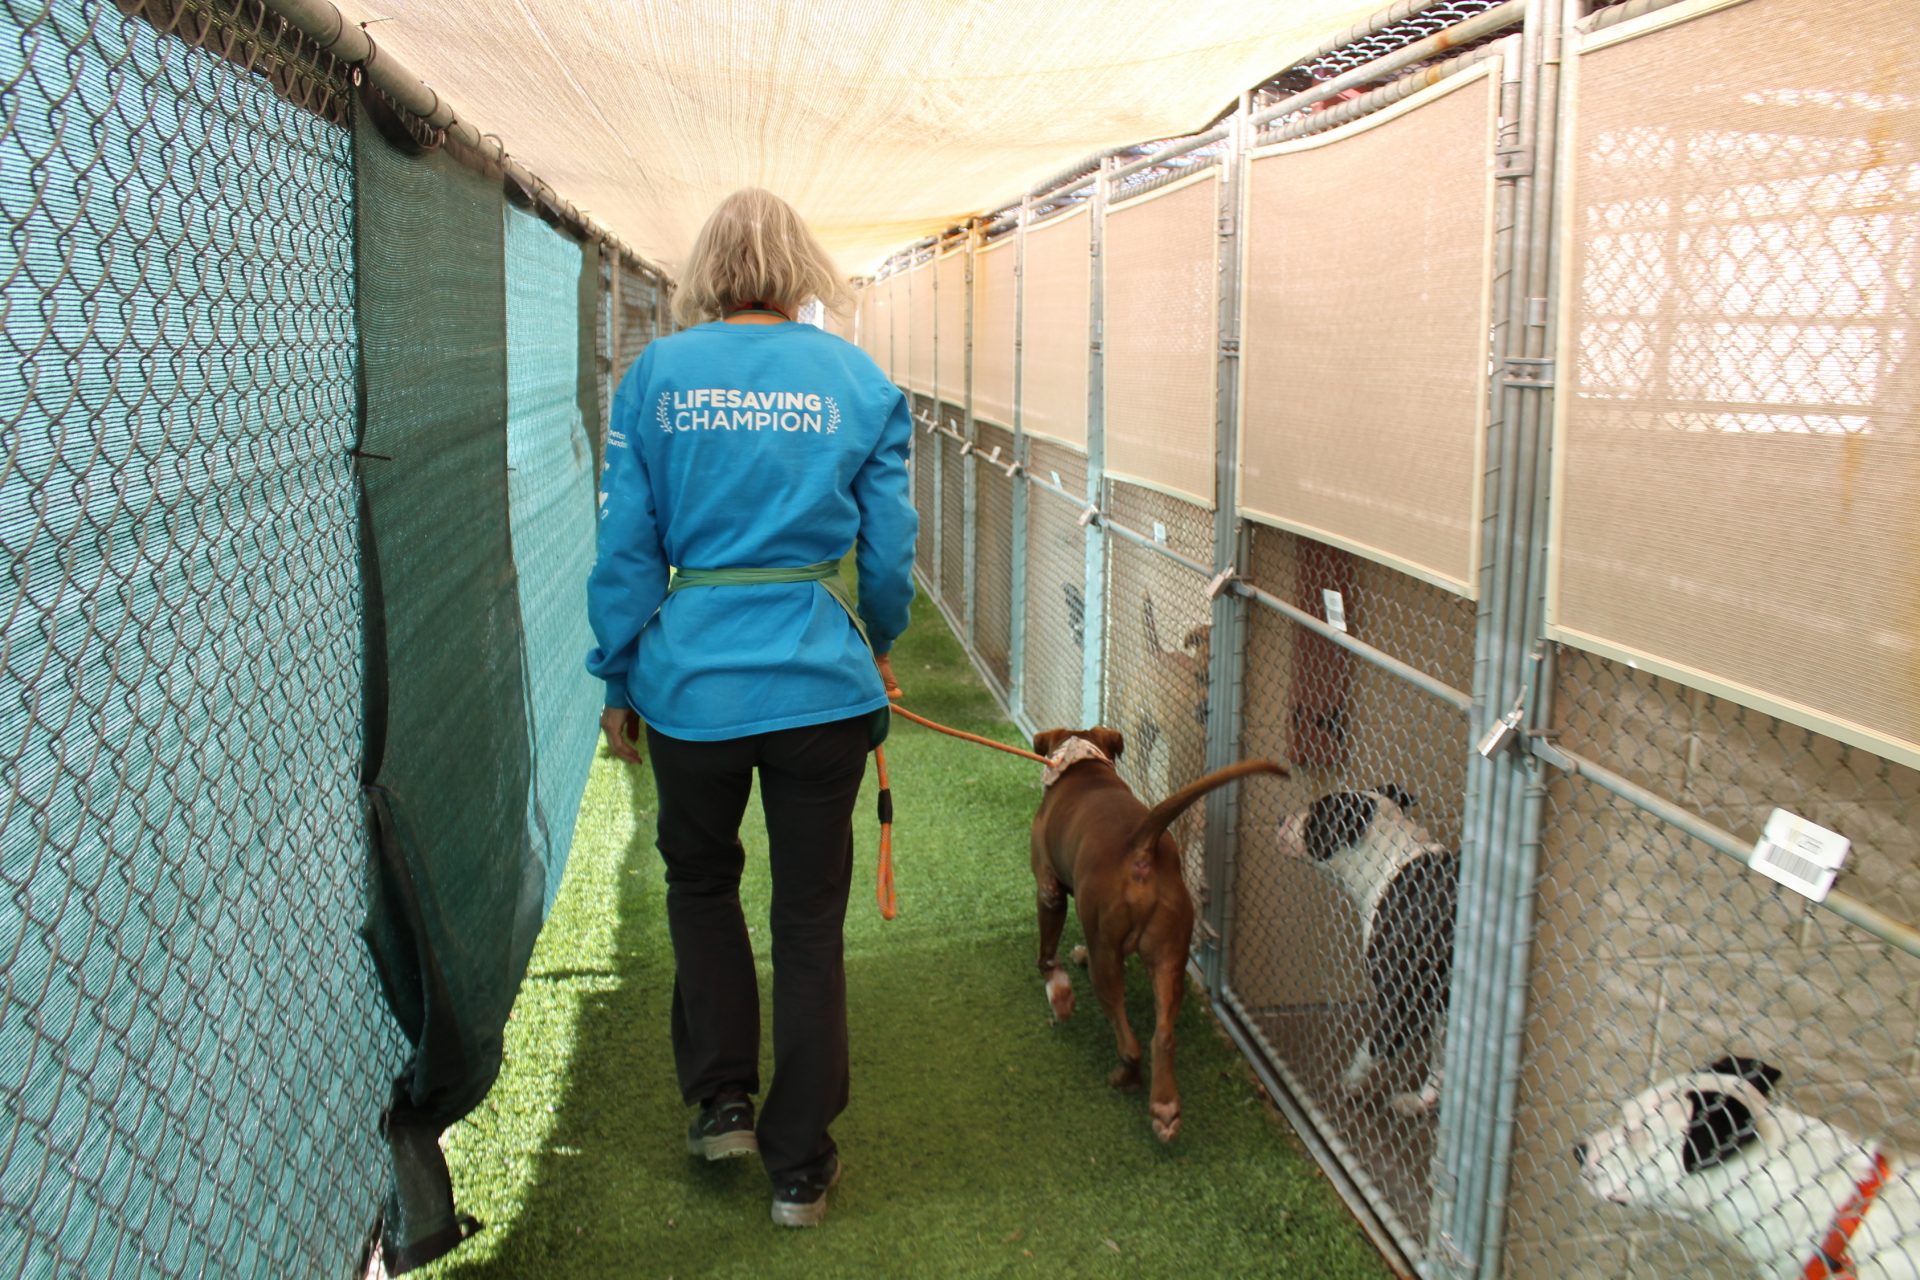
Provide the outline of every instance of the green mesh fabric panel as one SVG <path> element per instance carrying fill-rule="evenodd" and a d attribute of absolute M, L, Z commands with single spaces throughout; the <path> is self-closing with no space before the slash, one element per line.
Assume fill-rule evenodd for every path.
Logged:
<path fill-rule="evenodd" d="M 0 808 L 0 1089 L 8 1119 L 0 1145 L 0 1274 L 31 1277 L 344 1276 L 353 1271 L 383 1184 L 378 1114 L 403 1053 L 354 927 L 363 902 L 359 800 L 361 631 L 350 448 L 354 427 L 351 136 L 282 101 L 263 80 L 100 3 L 0 1 L 0 605 L 0 768 L 7 794 Z"/>
<path fill-rule="evenodd" d="M 365 402 L 362 470 L 365 504 L 362 557 L 368 584 L 368 793 L 375 863 L 367 931 L 394 1010 L 415 1050 L 396 1099 L 408 1125 L 448 1124 L 478 1103 L 499 1069 L 502 1030 L 537 932 L 547 891 L 544 861 L 528 837 L 529 733 L 520 612 L 509 527 L 504 201 L 500 187 L 439 152 L 405 156 L 384 141 L 363 110 L 356 114 L 357 290 Z"/>
<path fill-rule="evenodd" d="M 595 457 L 582 413 L 582 387 L 594 388 L 591 327 L 586 332 L 587 367 L 582 371 L 581 279 L 597 283 L 597 255 L 589 277 L 581 248 L 531 215 L 508 209 L 506 235 L 509 496 L 514 553 L 518 566 L 533 731 L 534 791 L 529 820 L 532 845 L 545 861 L 546 907 L 558 890 L 597 737 L 604 687 L 584 670 L 584 657 L 594 643 L 587 616 L 586 581 L 595 553 Z"/>

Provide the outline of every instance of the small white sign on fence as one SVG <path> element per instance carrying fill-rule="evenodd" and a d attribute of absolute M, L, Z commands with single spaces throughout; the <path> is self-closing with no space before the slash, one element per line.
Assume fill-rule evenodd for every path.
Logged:
<path fill-rule="evenodd" d="M 1749 858 L 1749 868 L 1818 902 L 1825 899 L 1851 847 L 1848 838 L 1814 824 L 1783 809 L 1774 808 Z"/>
<path fill-rule="evenodd" d="M 1331 589 L 1323 589 L 1322 594 L 1326 620 L 1329 626 L 1344 633 L 1348 630 L 1343 598 L 1339 592 Z"/>

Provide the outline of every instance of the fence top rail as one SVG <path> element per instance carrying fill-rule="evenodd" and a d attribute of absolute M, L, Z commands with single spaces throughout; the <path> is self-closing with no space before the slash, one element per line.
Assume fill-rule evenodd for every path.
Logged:
<path fill-rule="evenodd" d="M 1256 129 L 1352 88 L 1372 84 L 1404 68 L 1433 59 L 1449 51 L 1522 23 L 1530 0 L 1509 0 L 1453 26 L 1416 41 L 1380 58 L 1319 83 L 1254 113 L 1248 123 Z"/>
<path fill-rule="evenodd" d="M 614 249 L 625 260 L 670 283 L 670 274 L 632 249 L 613 233 L 593 220 L 507 153 L 502 140 L 465 120 L 446 99 L 390 52 L 382 51 L 363 27 L 348 21 L 329 0 L 262 0 L 265 8 L 310 37 L 324 52 L 356 69 L 356 83 L 360 75 L 401 108 L 480 155 L 489 156 L 516 184 L 546 199 L 581 233 Z"/>

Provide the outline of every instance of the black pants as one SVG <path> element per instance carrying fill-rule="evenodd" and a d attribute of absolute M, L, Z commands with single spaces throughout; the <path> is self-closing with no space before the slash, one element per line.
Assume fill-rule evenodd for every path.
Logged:
<path fill-rule="evenodd" d="M 868 755 L 868 719 L 860 718 L 720 741 L 689 742 L 648 730 L 649 753 L 659 797 L 657 846 L 666 864 L 668 922 L 676 961 L 671 1033 L 679 1084 L 686 1103 L 700 1103 L 726 1088 L 759 1092 L 759 1001 L 755 964 L 738 893 L 745 858 L 738 832 L 757 767 L 770 846 L 773 898 L 770 921 L 774 978 L 774 1071 L 756 1129 L 763 1162 L 774 1180 L 817 1167 L 837 1150 L 827 1130 L 848 1102 L 849 1077 L 843 931 L 853 863 L 852 813 Z"/>

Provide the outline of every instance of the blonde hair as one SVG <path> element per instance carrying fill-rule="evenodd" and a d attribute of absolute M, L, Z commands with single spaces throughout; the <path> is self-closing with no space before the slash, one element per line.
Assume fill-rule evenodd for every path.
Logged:
<path fill-rule="evenodd" d="M 793 208 L 784 200 L 761 188 L 742 188 L 722 200 L 700 229 L 675 292 L 672 313 L 682 327 L 722 317 L 732 308 L 759 301 L 793 314 L 817 297 L 829 311 L 844 311 L 849 292 L 837 275 L 831 259 Z"/>

